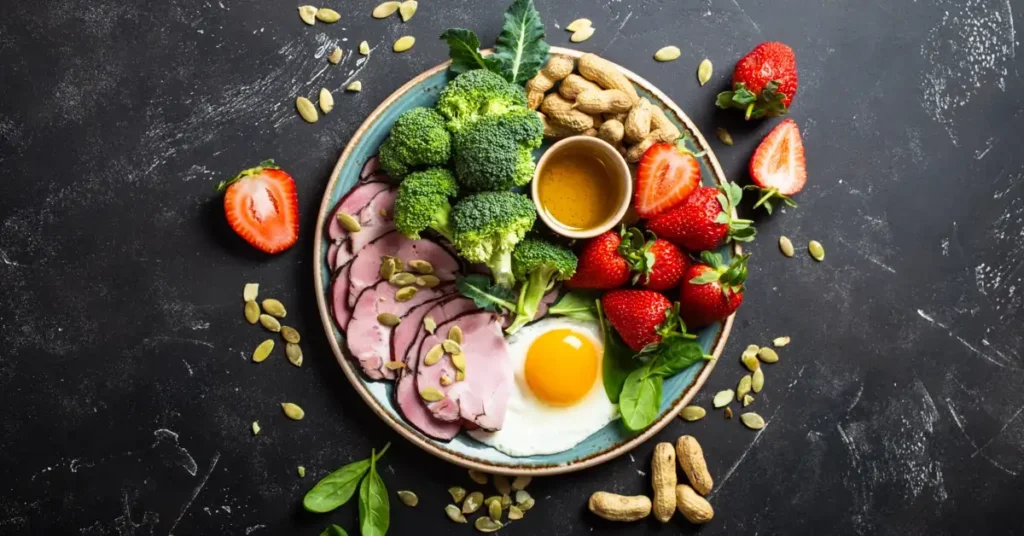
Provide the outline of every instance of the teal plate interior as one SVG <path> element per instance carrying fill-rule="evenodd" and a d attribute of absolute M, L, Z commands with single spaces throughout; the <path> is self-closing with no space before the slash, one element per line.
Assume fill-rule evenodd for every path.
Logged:
<path fill-rule="evenodd" d="M 446 443 L 428 438 L 406 423 L 393 402 L 391 382 L 367 381 L 348 360 L 343 334 L 338 330 L 331 318 L 328 301 L 331 273 L 326 260 L 329 241 L 324 239 L 326 215 L 357 182 L 364 163 L 377 152 L 379 146 L 387 137 L 393 123 L 402 112 L 418 106 L 433 107 L 440 91 L 451 78 L 446 68 L 434 72 L 429 71 L 395 94 L 378 109 L 376 119 L 364 125 L 354 136 L 326 193 L 318 221 L 316 247 L 318 305 L 333 348 L 349 377 L 378 414 L 403 435 L 438 455 L 460 465 L 509 474 L 549 474 L 569 471 L 596 464 L 627 451 L 640 434 L 627 432 L 617 419 L 570 450 L 555 454 L 525 457 L 510 457 L 463 434 Z M 708 374 L 713 364 L 700 362 L 664 382 L 660 415 L 651 432 L 663 426 L 696 392 L 695 383 L 704 368 Z M 668 116 L 683 132 L 690 131 L 694 139 L 688 144 L 696 151 L 708 151 L 700 160 L 704 185 L 714 186 L 721 172 L 703 137 L 676 113 L 667 98 L 654 88 L 645 89 L 643 80 L 634 78 L 639 94 L 662 106 Z M 706 354 L 719 354 L 731 325 L 731 320 L 704 328 L 696 335 Z M 724 248 L 719 252 L 728 258 L 735 254 L 736 250 Z M 548 148 L 546 142 L 537 155 Z"/>

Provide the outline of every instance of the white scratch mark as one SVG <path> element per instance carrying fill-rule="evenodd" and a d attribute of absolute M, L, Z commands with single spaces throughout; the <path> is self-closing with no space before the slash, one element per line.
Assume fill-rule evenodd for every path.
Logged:
<path fill-rule="evenodd" d="M 970 445 L 976 449 L 976 454 L 980 453 L 983 459 L 984 459 L 997 468 L 1013 476 L 1018 476 L 1017 472 L 1003 466 L 983 453 L 981 451 L 973 440 L 967 433 L 961 416 L 954 410 L 953 405 L 950 399 L 946 398 L 945 400 L 950 414 L 956 426 L 961 432 Z"/>
<path fill-rule="evenodd" d="M 990 439 L 978 448 L 972 455 L 972 458 L 980 453 L 986 448 L 996 439 L 1001 435 L 1010 424 L 1014 422 L 1017 418 L 1024 410 L 1024 405 L 1021 408 L 1017 410 L 1011 418 L 1007 420 L 995 435 Z"/>
<path fill-rule="evenodd" d="M 21 266 L 21 264 L 11 260 L 7 254 L 4 250 L 0 250 L 0 261 L 9 266 Z"/>
<path fill-rule="evenodd" d="M 916 310 L 919 316 L 933 325 L 949 331 L 947 332 L 950 337 L 954 338 L 973 353 L 998 366 L 1004 368 L 1011 368 L 1016 369 L 1017 367 L 1010 366 L 1010 360 L 1000 352 L 996 352 L 1005 362 L 997 360 L 968 342 L 962 337 L 953 332 L 947 325 L 937 321 L 927 313 L 920 309 Z"/>
<path fill-rule="evenodd" d="M 214 470 L 221 456 L 219 451 L 213 455 L 209 469 L 203 477 L 199 484 L 193 491 L 191 495 L 184 505 L 181 511 L 169 530 L 168 535 L 173 536 L 173 532 L 196 498 L 205 486 L 210 476 Z"/>
<path fill-rule="evenodd" d="M 864 391 L 864 382 L 862 381 L 852 403 L 848 406 L 845 413 L 848 414 L 855 408 L 861 399 L 862 395 Z"/>
<path fill-rule="evenodd" d="M 732 0 L 733 4 L 738 8 L 740 12 L 748 22 L 750 22 L 758 33 L 761 34 L 762 32 L 757 23 L 751 18 L 737 1 L 738 0 Z"/>
<path fill-rule="evenodd" d="M 710 498 L 723 489 L 725 484 L 736 470 L 742 463 L 750 451 L 756 446 L 763 434 L 768 428 L 769 424 L 782 409 L 782 405 L 773 415 L 773 416 L 766 421 L 764 427 L 758 431 L 748 447 L 744 451 L 737 461 L 733 464 L 727 472 L 722 480 L 708 496 Z"/>
<path fill-rule="evenodd" d="M 622 22 L 618 27 L 615 32 L 612 38 L 605 47 L 601 50 L 601 55 L 603 55 L 619 37 L 624 27 L 630 19 L 634 12 L 630 11 L 624 18 Z"/>
<path fill-rule="evenodd" d="M 265 528 L 266 528 L 266 525 L 260 524 L 256 524 L 245 529 L 245 534 L 248 535 L 260 529 Z"/>
<path fill-rule="evenodd" d="M 893 274 L 898 273 L 893 268 L 882 262 L 882 261 L 875 257 L 867 254 L 862 251 L 862 253 L 866 259 L 880 267 Z"/>
<path fill-rule="evenodd" d="M 985 157 L 992 148 L 994 144 L 994 138 L 989 138 L 986 146 L 983 151 L 975 151 L 975 159 L 980 160 Z"/>
<path fill-rule="evenodd" d="M 175 432 L 164 428 L 155 430 L 153 434 L 156 439 L 151 446 L 153 448 L 157 447 L 163 439 L 168 439 L 173 440 L 174 445 L 178 450 L 179 455 L 181 456 L 181 467 L 187 471 L 192 476 L 196 476 L 198 468 L 196 462 L 187 449 L 180 446 L 179 441 L 179 435 Z"/>
<path fill-rule="evenodd" d="M 164 336 L 153 336 L 143 340 L 143 345 L 152 342 L 173 342 L 194 344 L 208 347 L 212 349 L 215 348 L 213 344 L 202 340 L 185 338 Z"/>
<path fill-rule="evenodd" d="M 192 368 L 187 361 L 183 360 L 182 360 L 187 370 L 190 377 L 194 375 L 193 373 L 193 369 Z"/>
<path fill-rule="evenodd" d="M 917 308 L 917 314 L 922 318 L 934 325 L 948 330 L 948 326 L 942 323 L 937 321 L 931 316 L 922 310 Z"/>

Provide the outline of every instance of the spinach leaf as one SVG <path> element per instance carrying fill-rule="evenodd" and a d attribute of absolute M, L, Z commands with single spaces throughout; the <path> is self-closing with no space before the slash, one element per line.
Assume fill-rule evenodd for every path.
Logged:
<path fill-rule="evenodd" d="M 374 452 L 371 457 L 369 474 L 365 477 L 360 485 L 359 510 L 360 527 L 362 536 L 384 536 L 389 528 L 389 519 L 390 511 L 387 491 L 382 479 L 376 469 L 376 462 L 379 457 Z"/>
<path fill-rule="evenodd" d="M 544 41 L 545 28 L 535 7 L 533 0 L 514 0 L 504 15 L 504 26 L 496 41 L 494 56 L 501 63 L 501 72 L 510 83 L 523 85 L 537 73 L 547 60 L 549 45 Z"/>
<path fill-rule="evenodd" d="M 351 463 L 331 473 L 321 480 L 304 496 L 303 505 L 306 510 L 315 513 L 324 513 L 329 512 L 345 504 L 355 492 L 360 480 L 371 466 L 371 460 L 367 459 Z M 382 457 L 391 444 L 386 444 L 378 457 Z"/>
<path fill-rule="evenodd" d="M 516 310 L 516 299 L 511 289 L 494 284 L 491 277 L 481 274 L 473 274 L 456 279 L 456 289 L 464 296 L 473 300 L 476 305 L 484 310 L 498 312 L 503 310 L 512 311 Z"/>
<path fill-rule="evenodd" d="M 578 291 L 571 291 L 563 296 L 556 304 L 548 309 L 549 314 L 565 316 L 574 319 L 588 321 L 597 319 L 597 309 L 595 297 L 591 294 Z"/>
<path fill-rule="evenodd" d="M 342 528 L 336 524 L 332 524 L 325 529 L 319 536 L 348 536 L 347 532 Z"/>
<path fill-rule="evenodd" d="M 602 367 L 602 379 L 607 396 L 612 403 L 619 403 L 624 382 L 632 370 L 637 367 L 639 363 L 633 359 L 633 352 L 621 339 L 604 318 L 599 301 L 595 300 L 595 306 L 601 326 L 604 349 Z"/>
<path fill-rule="evenodd" d="M 655 357 L 651 360 L 649 365 L 651 374 L 666 377 L 675 375 L 691 365 L 701 361 L 705 358 L 702 347 L 696 341 L 679 336 L 671 336 L 663 339 L 658 346 Z"/>
<path fill-rule="evenodd" d="M 661 400 L 663 380 L 661 376 L 651 374 L 647 365 L 633 370 L 626 379 L 620 396 L 619 405 L 623 421 L 627 429 L 631 431 L 639 431 L 650 425 L 657 416 Z"/>
<path fill-rule="evenodd" d="M 475 69 L 486 69 L 501 74 L 500 62 L 493 57 L 484 57 L 480 52 L 480 42 L 474 31 L 460 28 L 450 28 L 441 34 L 440 38 L 449 44 L 449 56 L 452 61 L 449 69 L 456 74 Z"/>

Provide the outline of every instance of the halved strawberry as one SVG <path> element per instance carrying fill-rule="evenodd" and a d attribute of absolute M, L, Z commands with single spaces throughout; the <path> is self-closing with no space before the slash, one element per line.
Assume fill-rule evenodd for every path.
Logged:
<path fill-rule="evenodd" d="M 296 243 L 298 237 L 299 223 L 298 205 L 295 183 L 290 175 L 274 164 L 273 160 L 267 160 L 255 167 L 243 171 L 231 179 L 218 184 L 217 191 L 225 191 L 224 208 L 229 225 L 238 235 L 258 249 L 271 254 L 286 250 Z"/>
<path fill-rule="evenodd" d="M 681 138 L 675 144 L 663 143 L 654 144 L 644 153 L 638 165 L 634 206 L 637 213 L 641 218 L 649 218 L 665 211 L 679 204 L 701 184 L 700 166 L 695 154 L 685 146 L 685 139 Z"/>
<path fill-rule="evenodd" d="M 763 205 L 769 214 L 773 211 L 773 202 L 780 201 L 791 207 L 798 206 L 789 196 L 799 192 L 806 183 L 807 175 L 804 149 L 797 124 L 791 119 L 787 118 L 774 128 L 762 141 L 756 150 L 749 164 L 749 171 L 755 184 L 745 188 L 759 190 L 761 196 L 754 207 Z"/>

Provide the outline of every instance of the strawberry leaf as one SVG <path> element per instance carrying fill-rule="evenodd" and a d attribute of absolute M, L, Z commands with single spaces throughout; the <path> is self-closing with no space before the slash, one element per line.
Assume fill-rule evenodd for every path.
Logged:
<path fill-rule="evenodd" d="M 745 119 L 769 117 L 776 117 L 786 114 L 788 110 L 784 102 L 788 95 L 778 91 L 779 81 L 773 80 L 767 83 L 759 94 L 752 92 L 742 82 L 734 84 L 733 91 L 726 91 L 719 93 L 716 99 L 716 106 L 723 109 L 733 108 L 745 111 Z"/>
<path fill-rule="evenodd" d="M 500 63 L 501 72 L 508 81 L 522 86 L 537 73 L 547 61 L 549 46 L 544 40 L 545 34 L 544 24 L 534 6 L 533 0 L 515 0 L 504 14 L 504 26 L 496 41 L 494 56 Z"/>

